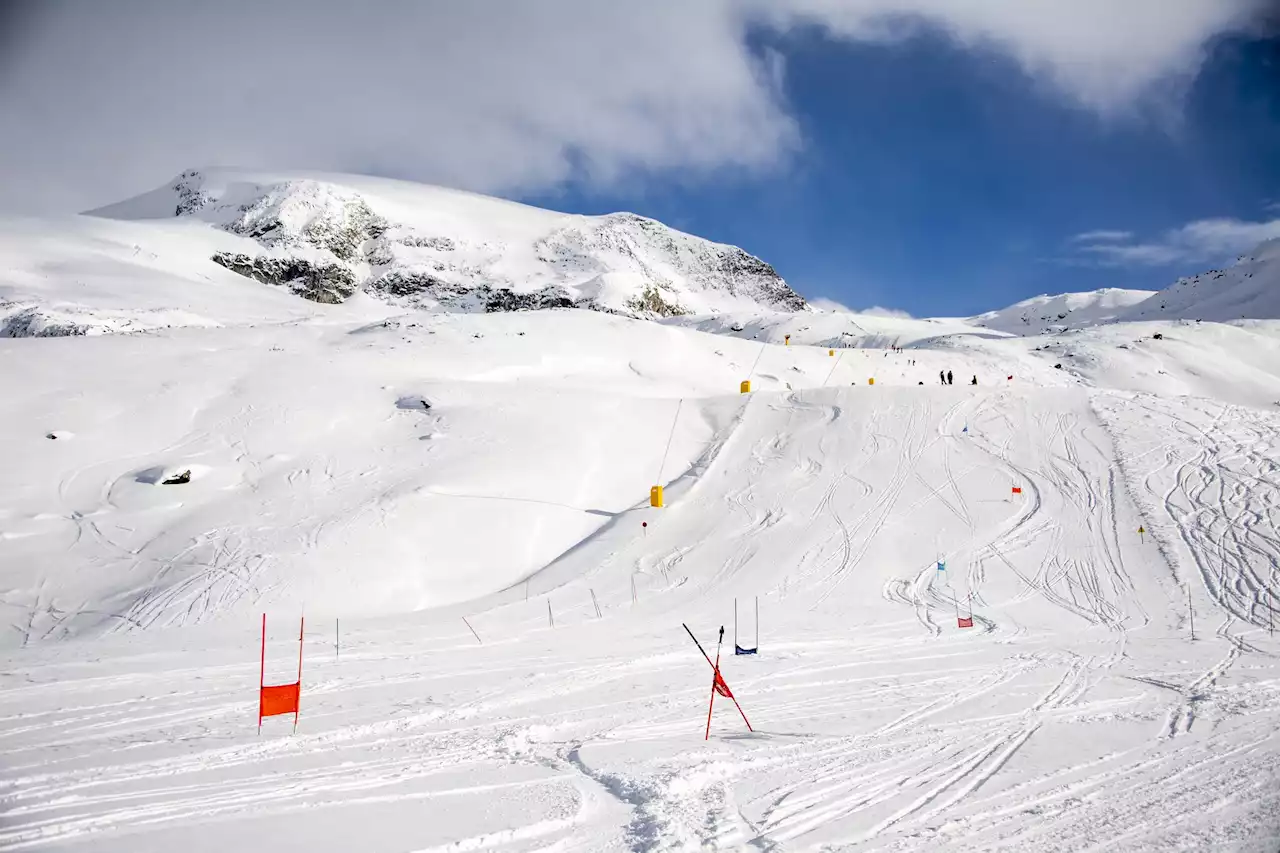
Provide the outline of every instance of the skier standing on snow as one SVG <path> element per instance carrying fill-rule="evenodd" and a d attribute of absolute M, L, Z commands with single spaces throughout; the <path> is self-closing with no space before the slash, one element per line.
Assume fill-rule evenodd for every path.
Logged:
<path fill-rule="evenodd" d="M 975 374 L 972 379 L 971 384 L 976 386 L 979 383 Z"/>
<path fill-rule="evenodd" d="M 949 369 L 946 374 L 946 378 L 947 382 L 946 384 L 951 385 L 953 384 L 953 374 Z"/>
<path fill-rule="evenodd" d="M 946 377 L 944 372 L 940 370 L 940 378 L 941 384 L 946 385 Z"/>

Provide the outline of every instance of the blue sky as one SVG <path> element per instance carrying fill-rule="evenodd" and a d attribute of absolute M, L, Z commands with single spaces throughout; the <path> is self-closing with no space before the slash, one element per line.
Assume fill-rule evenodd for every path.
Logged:
<path fill-rule="evenodd" d="M 849 44 L 810 30 L 782 39 L 760 38 L 754 47 L 779 51 L 786 58 L 785 99 L 801 130 L 802 144 L 784 168 L 764 176 L 727 172 L 699 181 L 637 179 L 611 192 L 557 191 L 525 195 L 530 203 L 588 214 L 627 209 L 716 240 L 740 245 L 770 262 L 808 297 L 825 297 L 858 309 L 874 305 L 906 310 L 916 316 L 969 315 L 1039 294 L 1112 287 L 1158 288 L 1233 256 L 1239 241 L 1185 251 L 1151 252 L 1136 261 L 1081 249 L 1091 242 L 1071 239 L 1095 230 L 1132 232 L 1125 244 L 1161 244 L 1185 224 L 1220 217 L 1255 223 L 1280 218 L 1280 170 L 1280 41 L 1232 38 L 1217 44 L 1189 90 L 1117 115 L 1102 115 L 1029 78 L 1013 61 L 993 52 L 964 50 L 936 32 L 889 45 Z"/>

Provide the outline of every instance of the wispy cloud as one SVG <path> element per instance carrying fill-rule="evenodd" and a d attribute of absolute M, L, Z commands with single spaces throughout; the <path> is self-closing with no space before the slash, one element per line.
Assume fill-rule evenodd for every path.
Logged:
<path fill-rule="evenodd" d="M 1071 237 L 1071 243 L 1086 243 L 1105 242 L 1128 241 L 1134 236 L 1132 231 L 1116 230 L 1107 230 L 1103 229 L 1085 232 Z"/>
<path fill-rule="evenodd" d="M 1251 222 L 1230 218 L 1217 218 L 1194 221 L 1149 240 L 1135 241 L 1131 233 L 1100 231 L 1077 235 L 1071 239 L 1076 260 L 1090 260 L 1098 265 L 1119 266 L 1166 266 L 1181 263 L 1223 261 L 1250 251 L 1266 240 L 1280 238 L 1280 218 L 1258 222 Z"/>

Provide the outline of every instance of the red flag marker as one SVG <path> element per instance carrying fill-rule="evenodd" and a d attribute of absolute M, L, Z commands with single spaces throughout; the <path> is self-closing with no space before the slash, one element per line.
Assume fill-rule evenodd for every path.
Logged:
<path fill-rule="evenodd" d="M 719 669 L 720 647 L 723 641 L 724 627 L 720 628 L 716 659 L 714 663 L 712 661 L 687 625 L 682 623 L 688 633 L 713 669 L 712 689 L 709 706 L 706 730 L 704 734 L 704 740 L 709 739 L 709 730 L 714 703 L 716 693 L 733 701 L 749 731 L 755 732 L 740 705 L 722 676 Z"/>

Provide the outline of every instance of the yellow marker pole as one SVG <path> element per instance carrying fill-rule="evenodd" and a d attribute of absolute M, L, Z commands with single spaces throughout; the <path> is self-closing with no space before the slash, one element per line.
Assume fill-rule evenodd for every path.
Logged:
<path fill-rule="evenodd" d="M 750 380 L 745 380 L 740 383 L 740 393 L 745 394 L 750 393 L 751 389 L 751 384 Z"/>

